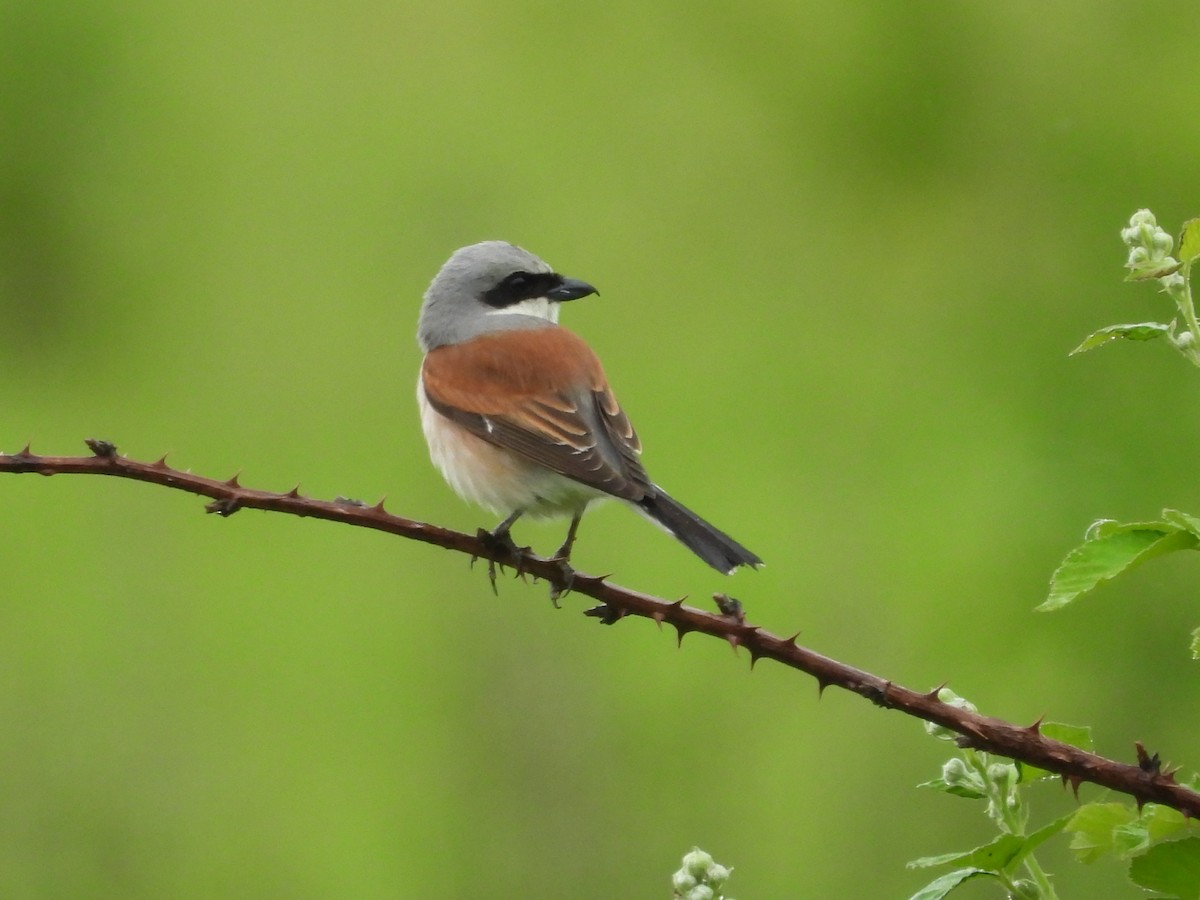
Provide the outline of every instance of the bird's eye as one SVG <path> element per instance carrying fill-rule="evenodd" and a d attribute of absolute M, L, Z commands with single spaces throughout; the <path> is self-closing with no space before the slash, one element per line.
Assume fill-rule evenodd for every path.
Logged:
<path fill-rule="evenodd" d="M 483 301 L 494 308 L 502 309 L 534 297 L 543 296 L 548 288 L 545 282 L 545 277 L 525 271 L 517 271 L 508 275 L 483 295 Z"/>

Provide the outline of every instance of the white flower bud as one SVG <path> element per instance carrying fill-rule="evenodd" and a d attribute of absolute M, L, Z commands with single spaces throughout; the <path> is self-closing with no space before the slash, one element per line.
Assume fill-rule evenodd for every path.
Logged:
<path fill-rule="evenodd" d="M 697 879 L 685 869 L 681 869 L 673 874 L 672 879 L 672 884 L 674 889 L 677 894 L 683 894 L 695 887 L 698 883 Z"/>
<path fill-rule="evenodd" d="M 1187 350 L 1193 347 L 1195 343 L 1195 338 L 1191 331 L 1186 331 L 1174 336 L 1174 342 L 1176 347 L 1181 350 Z"/>
<path fill-rule="evenodd" d="M 723 866 L 714 862 L 708 871 L 707 882 L 717 888 L 722 887 L 725 881 L 727 881 L 730 875 L 730 870 Z"/>
<path fill-rule="evenodd" d="M 1005 763 L 993 763 L 987 767 L 988 778 L 995 783 L 1002 786 L 1013 784 L 1017 783 L 1017 772 L 1016 768 L 1013 764 Z"/>
<path fill-rule="evenodd" d="M 1127 261 L 1126 266 L 1131 269 L 1136 269 L 1147 265 L 1150 259 L 1149 252 L 1145 246 L 1137 245 L 1131 248 Z"/>
<path fill-rule="evenodd" d="M 1131 216 L 1130 225 L 1134 227 L 1150 226 L 1152 228 L 1157 227 L 1156 219 L 1154 215 L 1150 210 L 1144 208 L 1138 210 Z"/>
<path fill-rule="evenodd" d="M 1152 241 L 1152 245 L 1155 255 L 1166 255 L 1170 254 L 1174 246 L 1174 241 L 1173 237 L 1163 230 L 1159 229 L 1153 234 Z"/>
<path fill-rule="evenodd" d="M 699 848 L 696 848 L 684 856 L 682 861 L 684 869 L 696 877 L 701 879 L 705 877 L 707 873 L 714 863 L 712 856 Z"/>
<path fill-rule="evenodd" d="M 1183 275 L 1176 271 L 1157 279 L 1162 288 L 1167 291 L 1174 291 L 1182 289 L 1186 282 Z M 1169 257 L 1163 262 L 1168 265 L 1173 265 L 1176 261 Z"/>

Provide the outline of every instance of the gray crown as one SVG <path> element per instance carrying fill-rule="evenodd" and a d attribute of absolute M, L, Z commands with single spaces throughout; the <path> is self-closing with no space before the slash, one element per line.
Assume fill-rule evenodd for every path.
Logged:
<path fill-rule="evenodd" d="M 425 293 L 418 324 L 418 342 L 424 352 L 443 345 L 459 343 L 490 331 L 505 329 L 543 327 L 550 323 L 532 316 L 512 315 L 495 316 L 483 300 L 485 294 L 515 272 L 548 273 L 553 271 L 545 262 L 522 248 L 503 241 L 485 241 L 456 250 L 435 276 Z"/>

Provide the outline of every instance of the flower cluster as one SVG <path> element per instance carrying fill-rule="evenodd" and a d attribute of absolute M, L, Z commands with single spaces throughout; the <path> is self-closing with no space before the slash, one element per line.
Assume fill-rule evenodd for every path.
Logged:
<path fill-rule="evenodd" d="M 676 900 L 722 900 L 723 896 L 721 892 L 731 873 L 730 869 L 715 862 L 710 854 L 696 848 L 683 857 L 682 868 L 671 876 Z"/>
<path fill-rule="evenodd" d="M 1179 274 L 1180 262 L 1171 255 L 1174 248 L 1174 238 L 1158 225 L 1154 215 L 1149 209 L 1140 209 L 1132 216 L 1128 226 L 1121 230 L 1122 241 L 1130 248 L 1126 265 L 1131 271 L 1131 278 L 1138 279 L 1158 278 L 1165 289 L 1177 288 L 1183 284 L 1183 276 Z"/>

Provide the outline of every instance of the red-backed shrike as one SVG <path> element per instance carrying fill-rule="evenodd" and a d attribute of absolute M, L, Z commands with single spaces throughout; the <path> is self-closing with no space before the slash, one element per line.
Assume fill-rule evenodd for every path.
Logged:
<path fill-rule="evenodd" d="M 518 517 L 571 516 L 571 525 L 557 558 L 568 560 L 579 522 L 589 503 L 608 497 L 621 498 L 668 532 L 714 568 L 729 575 L 740 565 L 760 566 L 760 558 L 674 500 L 650 480 L 638 457 L 642 449 L 637 435 L 615 399 L 598 358 L 582 339 L 557 324 L 559 304 L 598 292 L 588 283 L 559 275 L 540 259 L 510 243 L 489 241 L 458 249 L 437 273 L 425 295 L 418 326 L 418 341 L 425 354 L 417 392 L 423 428 L 433 462 L 459 496 L 504 517 L 492 536 L 510 542 L 509 530 Z"/>

